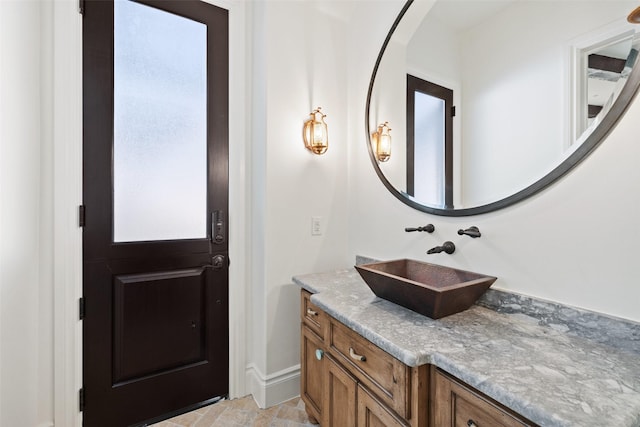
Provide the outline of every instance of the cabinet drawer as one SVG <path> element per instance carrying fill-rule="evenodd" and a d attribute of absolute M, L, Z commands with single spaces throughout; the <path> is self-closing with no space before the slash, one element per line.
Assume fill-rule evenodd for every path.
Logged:
<path fill-rule="evenodd" d="M 301 315 L 303 323 L 309 327 L 313 331 L 323 340 L 325 337 L 325 333 L 328 323 L 328 316 L 323 311 L 313 304 L 310 300 L 311 293 L 305 290 L 301 290 Z"/>
<path fill-rule="evenodd" d="M 435 425 L 443 427 L 512 427 L 535 426 L 505 408 L 466 385 L 455 380 L 437 369 L 433 369 L 433 386 L 432 391 L 434 395 L 432 401 Z"/>
<path fill-rule="evenodd" d="M 329 326 L 329 347 L 333 354 L 364 384 L 380 398 L 382 402 L 394 410 L 397 414 L 406 419 L 410 418 L 409 392 L 410 382 L 410 368 L 381 349 L 337 321 L 331 319 Z"/>

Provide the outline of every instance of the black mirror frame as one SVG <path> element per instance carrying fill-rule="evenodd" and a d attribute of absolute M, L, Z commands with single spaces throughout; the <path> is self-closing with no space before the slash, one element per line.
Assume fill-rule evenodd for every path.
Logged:
<path fill-rule="evenodd" d="M 629 79 L 611 108 L 602 121 L 579 147 L 566 159 L 546 175 L 534 183 L 510 196 L 491 203 L 475 207 L 458 209 L 444 209 L 427 206 L 419 203 L 407 195 L 400 192 L 390 183 L 380 168 L 372 148 L 370 121 L 370 107 L 373 88 L 378 69 L 389 42 L 394 32 L 414 0 L 407 0 L 392 26 L 384 41 L 374 66 L 367 94 L 365 113 L 365 121 L 366 141 L 370 158 L 377 175 L 385 186 L 397 199 L 411 207 L 423 212 L 436 215 L 458 217 L 482 214 L 498 210 L 515 204 L 543 190 L 565 175 L 589 155 L 600 145 L 613 129 L 631 104 L 638 92 L 640 85 L 640 64 L 636 64 L 630 74 Z"/>

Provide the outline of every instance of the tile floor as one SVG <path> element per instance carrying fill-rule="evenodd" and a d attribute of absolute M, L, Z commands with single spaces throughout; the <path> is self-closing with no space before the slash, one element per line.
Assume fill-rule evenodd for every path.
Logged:
<path fill-rule="evenodd" d="M 304 408 L 304 403 L 298 398 L 293 399 L 276 406 L 263 410 L 258 407 L 251 395 L 243 398 L 224 401 L 195 410 L 153 425 L 153 427 L 280 427 L 312 427 L 317 425 L 310 423 Z"/>

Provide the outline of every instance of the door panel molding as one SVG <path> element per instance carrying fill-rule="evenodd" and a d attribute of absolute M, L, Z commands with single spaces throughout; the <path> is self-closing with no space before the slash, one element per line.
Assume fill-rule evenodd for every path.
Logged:
<path fill-rule="evenodd" d="M 205 309 L 205 299 L 206 281 L 204 268 L 151 273 L 119 275 L 114 276 L 114 355 L 113 382 L 116 388 L 120 383 L 146 379 L 150 376 L 159 374 L 205 361 Z"/>

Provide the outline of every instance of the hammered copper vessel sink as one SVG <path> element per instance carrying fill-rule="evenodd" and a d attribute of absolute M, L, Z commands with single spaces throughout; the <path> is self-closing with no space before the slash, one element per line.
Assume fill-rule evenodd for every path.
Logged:
<path fill-rule="evenodd" d="M 365 282 L 377 296 L 434 319 L 438 319 L 468 309 L 498 278 L 481 274 L 428 263 L 409 259 L 392 260 L 355 266 Z"/>

